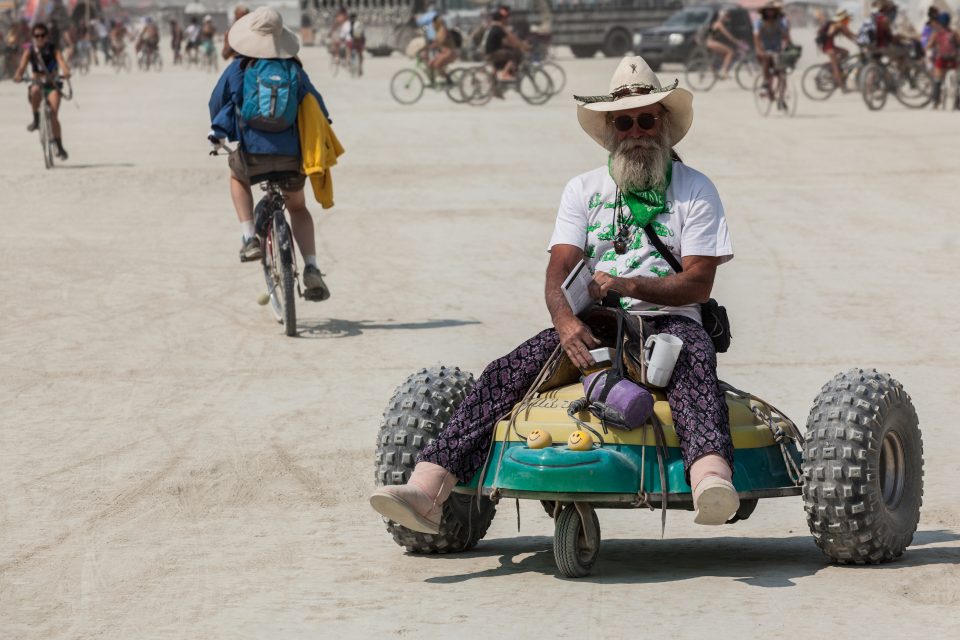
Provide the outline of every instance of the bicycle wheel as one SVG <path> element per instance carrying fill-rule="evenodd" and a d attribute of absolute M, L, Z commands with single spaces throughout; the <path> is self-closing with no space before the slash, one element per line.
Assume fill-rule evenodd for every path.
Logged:
<path fill-rule="evenodd" d="M 785 77 L 782 81 L 786 83 L 783 99 L 784 103 L 781 114 L 789 118 L 795 116 L 799 100 L 799 94 L 796 81 L 791 77 Z"/>
<path fill-rule="evenodd" d="M 861 73 L 860 87 L 862 96 L 865 103 L 870 110 L 881 110 L 885 105 L 887 97 L 887 80 L 885 70 L 882 66 L 876 63 L 870 63 L 864 67 Z"/>
<path fill-rule="evenodd" d="M 517 89 L 521 96 L 528 104 L 535 105 L 544 105 L 554 94 L 552 82 L 548 73 L 540 68 L 530 68 L 521 73 L 517 79 Z"/>
<path fill-rule="evenodd" d="M 54 159 L 52 145 L 52 132 L 50 108 L 44 97 L 44 103 L 40 113 L 40 139 L 44 156 L 45 168 L 50 170 L 54 165 Z"/>
<path fill-rule="evenodd" d="M 809 66 L 803 74 L 801 81 L 801 85 L 803 92 L 810 100 L 817 101 L 823 101 L 829 98 L 833 94 L 836 89 L 836 84 L 829 63 Z"/>
<path fill-rule="evenodd" d="M 752 90 L 754 79 L 760 72 L 759 66 L 755 59 L 751 57 L 741 58 L 736 64 L 734 68 L 734 76 L 737 83 L 740 88 L 746 91 Z"/>
<path fill-rule="evenodd" d="M 163 64 L 162 62 L 162 58 L 158 51 L 153 54 L 153 66 L 154 70 L 158 72 L 162 71 Z"/>
<path fill-rule="evenodd" d="M 423 95 L 425 88 L 425 82 L 422 76 L 414 69 L 403 69 L 396 73 L 391 80 L 390 85 L 390 92 L 394 99 L 401 104 L 408 105 L 416 103 Z"/>
<path fill-rule="evenodd" d="M 296 313 L 295 307 L 296 295 L 293 261 L 293 244 L 290 229 L 282 210 L 275 212 L 272 228 L 276 235 L 278 261 L 276 267 L 279 278 L 280 292 L 283 299 L 283 322 L 285 334 L 290 337 L 297 336 Z"/>
<path fill-rule="evenodd" d="M 496 85 L 496 81 L 493 75 L 483 67 L 477 67 L 464 73 L 460 84 L 462 93 L 465 99 L 470 105 L 477 106 L 482 106 L 489 102 L 497 89 Z"/>
<path fill-rule="evenodd" d="M 460 104 L 465 103 L 467 99 L 462 90 L 461 83 L 464 75 L 468 70 L 465 68 L 461 67 L 450 70 L 447 75 L 448 81 L 446 92 L 447 97 L 455 103 Z"/>
<path fill-rule="evenodd" d="M 911 64 L 905 66 L 896 76 L 896 82 L 895 97 L 905 106 L 912 109 L 918 109 L 928 106 L 933 98 L 933 80 L 931 75 L 922 64 Z"/>
<path fill-rule="evenodd" d="M 695 56 L 688 64 L 685 73 L 685 78 L 688 85 L 696 91 L 708 91 L 716 84 L 718 77 L 711 58 L 704 56 Z"/>
<path fill-rule="evenodd" d="M 759 114 L 764 117 L 768 116 L 773 105 L 773 101 L 770 95 L 768 88 L 764 86 L 764 80 L 763 75 L 758 75 L 754 82 L 753 91 L 754 103 Z"/>
<path fill-rule="evenodd" d="M 539 65 L 550 77 L 552 83 L 553 93 L 555 96 L 564 90 L 566 83 L 566 74 L 564 69 L 559 64 L 549 61 L 540 63 Z"/>

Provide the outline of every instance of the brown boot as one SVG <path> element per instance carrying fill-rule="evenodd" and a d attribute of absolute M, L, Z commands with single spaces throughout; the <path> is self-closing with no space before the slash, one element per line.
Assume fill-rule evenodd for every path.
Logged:
<path fill-rule="evenodd" d="M 427 462 L 418 462 L 407 484 L 382 486 L 370 496 L 370 504 L 379 513 L 390 520 L 413 531 L 438 534 L 443 505 L 457 482 L 457 477 L 441 466 Z"/>
<path fill-rule="evenodd" d="M 690 468 L 690 476 L 693 493 L 694 506 L 696 510 L 695 523 L 705 525 L 720 525 L 726 523 L 739 509 L 739 498 L 732 482 L 732 472 L 726 461 L 718 454 L 710 454 L 697 459 Z"/>

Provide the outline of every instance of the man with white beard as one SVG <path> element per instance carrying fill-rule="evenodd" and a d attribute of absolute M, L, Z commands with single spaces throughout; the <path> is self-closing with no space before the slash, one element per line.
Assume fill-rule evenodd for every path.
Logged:
<path fill-rule="evenodd" d="M 524 396 L 558 343 L 574 364 L 584 371 L 595 365 L 589 351 L 601 345 L 588 326 L 572 312 L 560 286 L 582 259 L 594 275 L 589 291 L 595 300 L 616 293 L 622 308 L 641 317 L 656 332 L 678 336 L 684 343 L 666 391 L 697 512 L 695 523 L 721 525 L 736 513 L 740 501 L 732 484 L 733 454 L 726 403 L 717 379 L 715 348 L 701 321 L 699 305 L 709 299 L 718 266 L 734 257 L 719 193 L 707 177 L 680 162 L 672 148 L 688 131 L 693 121 L 692 93 L 672 86 L 664 88 L 646 62 L 638 56 L 622 59 L 610 82 L 610 94 L 578 98 L 578 120 L 586 133 L 611 153 L 606 165 L 571 179 L 563 192 L 552 239 L 544 295 L 554 324 L 488 366 L 436 439 L 423 449 L 408 484 L 381 487 L 371 497 L 371 506 L 389 519 L 417 532 L 438 533 L 443 504 L 458 480 L 468 482 L 485 461 L 495 424 Z M 677 273 L 650 239 L 654 234 L 683 270 Z"/>

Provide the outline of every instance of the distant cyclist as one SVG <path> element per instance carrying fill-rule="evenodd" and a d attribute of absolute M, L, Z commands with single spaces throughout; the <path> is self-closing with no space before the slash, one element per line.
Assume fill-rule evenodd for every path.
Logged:
<path fill-rule="evenodd" d="M 158 26 L 152 17 L 148 16 L 144 18 L 144 24 L 137 38 L 135 49 L 138 53 L 141 53 L 147 56 L 158 51 L 160 38 L 159 30 Z"/>
<path fill-rule="evenodd" d="M 485 45 L 484 49 L 488 60 L 493 64 L 498 74 L 498 79 L 506 81 L 515 80 L 517 68 L 523 59 L 523 54 L 530 50 L 530 46 L 521 40 L 509 30 L 507 24 L 509 16 L 509 10 L 505 7 L 499 7 L 491 16 L 491 25 L 485 36 Z"/>
<path fill-rule="evenodd" d="M 943 80 L 947 72 L 958 68 L 958 57 L 960 57 L 960 36 L 950 28 L 950 13 L 944 12 L 939 14 L 933 31 L 928 41 L 927 49 L 930 53 L 933 61 L 933 74 L 934 82 L 932 104 L 934 109 L 938 109 L 941 101 Z M 954 111 L 960 109 L 960 94 L 956 94 L 953 107 Z"/>
<path fill-rule="evenodd" d="M 852 42 L 856 43 L 857 37 L 850 29 L 851 14 L 843 8 L 835 14 L 833 18 L 822 27 L 818 33 L 817 40 L 821 50 L 829 58 L 836 87 L 840 88 L 843 92 L 847 91 L 840 66 L 842 61 L 849 55 L 849 51 L 836 44 L 837 36 L 843 36 Z"/>
<path fill-rule="evenodd" d="M 720 71 L 720 79 L 726 79 L 736 51 L 745 46 L 729 29 L 731 14 L 729 10 L 723 8 L 711 25 L 706 37 L 705 44 L 711 51 L 723 57 L 723 61 Z"/>
<path fill-rule="evenodd" d="M 449 82 L 446 72 L 446 67 L 457 59 L 460 45 L 462 41 L 458 41 L 459 35 L 447 26 L 440 15 L 435 15 L 432 24 L 436 34 L 434 40 L 428 44 L 427 49 L 436 52 L 429 59 L 428 67 L 438 74 Z"/>
<path fill-rule="evenodd" d="M 200 25 L 196 16 L 193 16 L 184 31 L 185 45 L 185 51 L 189 62 L 197 62 L 198 50 L 200 38 Z"/>
<path fill-rule="evenodd" d="M 14 81 L 21 82 L 27 66 L 31 67 L 33 78 L 29 91 L 29 99 L 32 111 L 32 121 L 26 129 L 31 132 L 39 129 L 40 119 L 39 112 L 42 100 L 46 99 L 50 106 L 53 141 L 57 149 L 57 157 L 65 161 L 68 155 L 62 144 L 62 130 L 58 115 L 61 98 L 61 85 L 59 78 L 69 79 L 70 71 L 61 51 L 52 42 L 48 42 L 49 31 L 44 23 L 36 23 L 32 29 L 32 42 L 23 52 L 20 63 L 14 75 Z"/>
<path fill-rule="evenodd" d="M 226 68 L 213 91 L 209 104 L 211 127 L 209 138 L 215 149 L 219 149 L 226 138 L 240 142 L 229 157 L 231 195 L 242 229 L 241 261 L 258 260 L 262 250 L 254 228 L 251 177 L 274 172 L 285 172 L 297 174 L 280 181 L 290 219 L 293 235 L 304 259 L 303 285 L 316 293 L 313 298 L 321 300 L 330 295 L 317 264 L 313 220 L 305 201 L 299 128 L 295 109 L 293 122 L 280 122 L 271 110 L 269 127 L 260 124 L 255 120 L 268 118 L 258 110 L 260 102 L 244 103 L 245 88 L 255 82 L 261 71 L 287 88 L 286 96 L 300 104 L 308 93 L 316 97 L 324 116 L 329 116 L 322 99 L 296 57 L 299 47 L 296 35 L 284 27 L 280 14 L 274 9 L 261 7 L 234 23 L 230 30 L 230 40 L 237 56 Z M 281 105 L 275 107 L 285 113 L 286 108 Z M 245 120 L 240 113 L 247 113 L 250 120 Z"/>
<path fill-rule="evenodd" d="M 760 18 L 756 21 L 754 31 L 754 43 L 757 55 L 762 66 L 764 85 L 767 91 L 772 93 L 772 80 L 774 75 L 776 60 L 786 49 L 791 42 L 788 24 L 784 16 L 781 3 L 776 0 L 772 0 L 760 8 Z M 785 107 L 784 99 L 786 83 L 782 81 L 778 83 L 775 98 L 780 109 Z"/>
<path fill-rule="evenodd" d="M 173 64 L 178 65 L 182 63 L 182 47 L 184 38 L 184 34 L 183 30 L 176 19 L 171 19 L 169 23 L 171 49 L 173 53 Z"/>

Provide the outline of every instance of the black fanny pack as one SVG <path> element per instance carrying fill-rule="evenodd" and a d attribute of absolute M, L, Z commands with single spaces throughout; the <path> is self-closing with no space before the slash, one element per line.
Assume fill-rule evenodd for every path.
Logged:
<path fill-rule="evenodd" d="M 711 297 L 707 302 L 701 303 L 700 308 L 702 325 L 711 339 L 717 353 L 723 353 L 728 350 L 732 337 L 728 316 L 725 308 Z M 681 273 L 683 270 L 681 265 L 656 234 L 652 226 L 648 224 L 644 229 L 647 238 L 653 244 L 676 273 Z"/>

